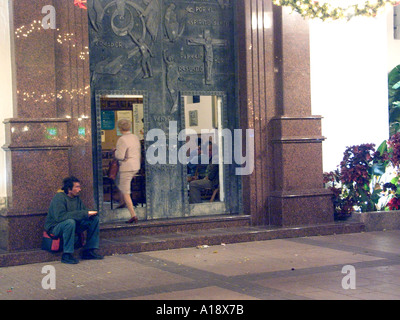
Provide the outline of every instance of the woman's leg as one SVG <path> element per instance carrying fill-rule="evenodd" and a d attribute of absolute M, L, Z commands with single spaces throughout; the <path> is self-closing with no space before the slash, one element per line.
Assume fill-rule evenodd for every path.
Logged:
<path fill-rule="evenodd" d="M 123 195 L 122 191 L 119 190 L 119 207 L 118 205 L 117 209 L 122 208 L 124 208 L 126 205 L 124 197 L 124 193 Z"/>
<path fill-rule="evenodd" d="M 131 172 L 120 172 L 119 182 L 120 182 L 118 187 L 120 189 L 123 202 L 126 206 L 128 209 L 131 216 L 131 218 L 127 223 L 137 222 L 137 218 L 135 212 L 133 204 L 131 197 L 131 182 L 137 171 L 133 171 Z"/>
<path fill-rule="evenodd" d="M 118 201 L 119 203 L 119 207 L 118 205 L 117 209 L 126 207 L 125 206 L 125 202 L 124 199 L 123 194 L 120 188 L 121 186 L 121 174 L 122 173 L 118 172 L 115 182 L 115 185 L 118 190 L 119 195 L 119 199 Z"/>
<path fill-rule="evenodd" d="M 127 194 L 123 193 L 123 196 L 124 202 L 129 211 L 132 218 L 136 216 L 132 200 L 130 194 Z"/>

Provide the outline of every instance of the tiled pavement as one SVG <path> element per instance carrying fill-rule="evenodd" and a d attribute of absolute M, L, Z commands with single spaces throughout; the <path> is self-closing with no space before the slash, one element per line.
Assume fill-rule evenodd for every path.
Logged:
<path fill-rule="evenodd" d="M 0 268 L 0 300 L 62 300 L 66 299 L 77 300 L 174 300 L 296 300 L 316 299 L 321 300 L 396 300 L 400 299 L 400 230 L 320 236 L 226 244 L 108 256 L 99 261 L 81 261 L 76 265 L 66 265 L 58 261 Z M 42 280 L 50 274 L 42 273 L 42 268 L 48 265 L 54 266 L 56 289 L 43 289 Z M 348 265 L 354 267 L 355 273 L 354 281 L 356 289 L 344 289 L 341 283 L 351 275 L 342 272 L 342 268 Z"/>

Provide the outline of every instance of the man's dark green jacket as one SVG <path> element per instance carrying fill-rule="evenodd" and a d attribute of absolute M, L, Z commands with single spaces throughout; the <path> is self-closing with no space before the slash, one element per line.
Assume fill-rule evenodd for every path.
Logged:
<path fill-rule="evenodd" d="M 51 201 L 48 213 L 45 222 L 44 227 L 46 231 L 50 231 L 50 229 L 59 223 L 69 219 L 73 219 L 77 221 L 80 221 L 88 217 L 88 211 L 79 196 L 72 198 L 68 196 L 65 192 L 58 192 Z"/>

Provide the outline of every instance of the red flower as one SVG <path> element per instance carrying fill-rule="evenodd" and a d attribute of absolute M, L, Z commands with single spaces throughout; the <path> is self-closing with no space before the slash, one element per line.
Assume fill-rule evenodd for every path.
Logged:
<path fill-rule="evenodd" d="M 399 210 L 400 208 L 400 198 L 395 197 L 391 199 L 388 203 L 389 210 Z"/>
<path fill-rule="evenodd" d="M 387 142 L 387 144 L 389 148 L 388 152 L 385 156 L 385 160 L 389 160 L 395 168 L 396 167 L 400 165 L 400 133 L 397 133 L 391 137 Z"/>
<path fill-rule="evenodd" d="M 347 184 L 357 183 L 359 187 L 363 187 L 364 185 L 369 183 L 370 178 L 370 174 L 368 172 L 372 156 L 375 152 L 374 145 L 372 144 L 361 144 L 363 145 L 349 147 L 345 150 L 344 154 L 344 158 L 340 164 L 341 175 L 341 179 L 342 183 Z"/>

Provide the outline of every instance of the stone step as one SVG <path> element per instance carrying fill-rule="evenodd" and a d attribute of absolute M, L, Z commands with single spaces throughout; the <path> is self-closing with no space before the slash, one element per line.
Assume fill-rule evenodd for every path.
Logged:
<path fill-rule="evenodd" d="M 349 223 L 337 222 L 329 224 L 308 226 L 290 227 L 267 227 L 263 226 L 257 227 L 247 226 L 197 230 L 182 232 L 167 233 L 163 234 L 128 236 L 116 238 L 104 239 L 102 243 L 102 253 L 106 255 L 115 254 L 124 254 L 151 251 L 195 247 L 222 245 L 233 243 L 248 242 L 301 237 L 363 232 L 365 229 L 363 223 Z"/>
<path fill-rule="evenodd" d="M 156 228 L 148 227 L 153 233 L 131 234 L 117 233 L 112 234 L 107 228 L 111 228 L 111 226 L 102 226 L 100 248 L 100 253 L 106 256 L 118 254 L 129 254 L 133 253 L 193 247 L 203 248 L 204 246 L 225 245 L 232 243 L 246 242 L 312 236 L 352 233 L 357 233 L 365 231 L 365 224 L 357 222 L 337 222 L 320 225 L 286 227 L 252 226 L 238 226 L 201 229 L 197 226 L 193 225 L 190 231 L 188 226 L 182 227 L 186 230 L 178 230 L 178 224 L 175 220 L 175 231 L 167 232 L 155 233 Z M 55 261 L 59 261 L 61 257 L 61 253 L 53 254 L 39 249 L 19 252 L 10 252 L 0 253 L 0 267 L 36 263 L 42 263 Z M 138 225 L 134 227 L 124 228 L 143 232 L 147 227 Z M 78 257 L 79 251 L 74 254 Z M 162 230 L 166 231 L 166 229 L 157 229 Z"/>
<path fill-rule="evenodd" d="M 125 236 L 150 235 L 156 235 L 169 233 L 184 232 L 200 230 L 206 230 L 220 228 L 245 227 L 251 225 L 251 221 L 250 216 L 244 215 L 215 215 L 217 216 L 197 217 L 176 218 L 170 219 L 162 219 L 147 221 L 140 221 L 136 224 L 127 224 L 123 221 L 112 222 L 106 223 L 102 223 L 100 227 L 101 235 L 101 239 L 107 239 Z"/>

